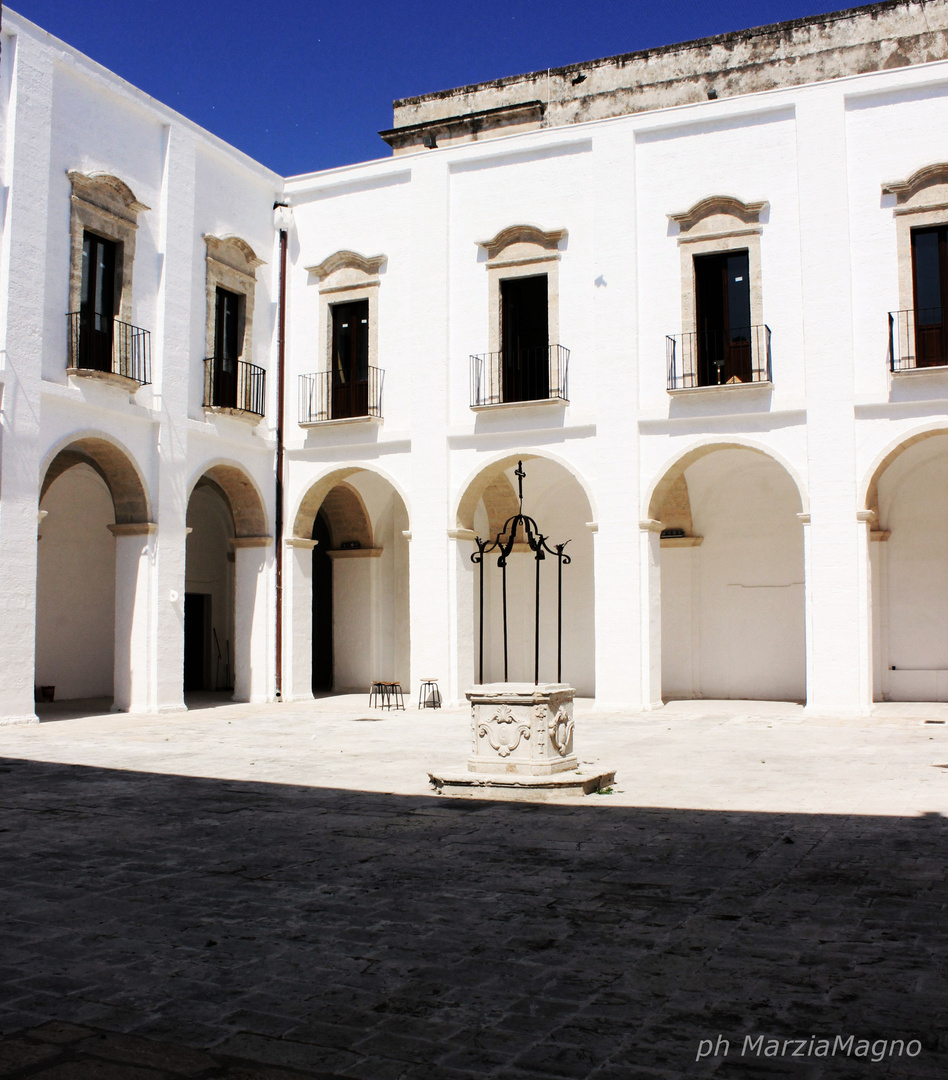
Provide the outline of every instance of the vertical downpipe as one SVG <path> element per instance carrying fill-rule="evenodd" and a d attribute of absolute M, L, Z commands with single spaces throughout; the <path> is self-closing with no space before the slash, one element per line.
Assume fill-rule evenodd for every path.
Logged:
<path fill-rule="evenodd" d="M 280 273 L 278 329 L 277 411 L 275 489 L 276 620 L 275 637 L 276 656 L 275 661 L 275 694 L 277 701 L 282 701 L 283 659 L 283 516 L 284 490 L 283 480 L 284 462 L 284 398 L 286 310 L 286 281 L 289 211 L 287 204 L 274 203 L 275 222 L 279 228 L 280 248 Z"/>

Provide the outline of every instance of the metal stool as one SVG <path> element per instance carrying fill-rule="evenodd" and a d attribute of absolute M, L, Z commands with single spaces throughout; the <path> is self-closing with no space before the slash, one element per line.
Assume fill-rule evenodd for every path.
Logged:
<path fill-rule="evenodd" d="M 385 707 L 384 703 L 387 698 L 387 692 L 386 687 L 389 685 L 383 681 L 377 680 L 372 683 L 369 698 L 369 708 L 379 707 L 379 701 L 383 703 L 381 707 Z"/>
<path fill-rule="evenodd" d="M 404 697 L 400 683 L 396 681 L 384 683 L 385 692 L 382 708 L 387 709 L 405 710 Z"/>
<path fill-rule="evenodd" d="M 418 705 L 418 709 L 427 708 L 431 708 L 436 709 L 441 707 L 442 699 L 438 686 L 438 679 L 423 679 L 420 683 Z"/>

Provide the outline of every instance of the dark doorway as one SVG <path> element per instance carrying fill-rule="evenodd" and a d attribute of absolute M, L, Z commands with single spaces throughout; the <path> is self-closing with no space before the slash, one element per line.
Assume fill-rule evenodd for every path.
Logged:
<path fill-rule="evenodd" d="M 753 380 L 751 317 L 750 308 L 748 251 L 694 256 L 698 371 L 699 385 L 716 385 L 731 382 L 749 382 Z"/>
<path fill-rule="evenodd" d="M 236 408 L 238 403 L 238 360 L 240 353 L 239 330 L 239 314 L 240 296 L 217 286 L 216 293 L 214 370 L 213 385 L 213 404 L 219 407 Z"/>
<path fill-rule="evenodd" d="M 320 511 L 316 517 L 312 537 L 317 543 L 313 550 L 312 581 L 313 590 L 312 601 L 312 688 L 314 692 L 330 691 L 333 685 L 333 563 L 329 555 L 332 545 L 330 531 L 324 514 Z"/>
<path fill-rule="evenodd" d="M 369 312 L 368 299 L 332 305 L 332 419 L 368 416 L 369 342 Z"/>
<path fill-rule="evenodd" d="M 209 684 L 207 675 L 211 622 L 211 595 L 202 593 L 186 593 L 184 608 L 184 692 L 213 689 Z"/>
<path fill-rule="evenodd" d="M 503 402 L 541 400 L 549 398 L 549 352 L 548 279 L 546 275 L 501 280 L 501 313 Z"/>
<path fill-rule="evenodd" d="M 948 310 L 948 225 L 931 228 L 913 230 L 911 234 L 912 244 L 916 349 L 916 367 L 948 365 L 948 336 L 945 331 L 945 317 Z"/>
<path fill-rule="evenodd" d="M 83 232 L 82 272 L 80 302 L 79 367 L 101 371 L 112 371 L 113 336 L 115 311 L 115 275 L 117 244 L 89 232 Z"/>

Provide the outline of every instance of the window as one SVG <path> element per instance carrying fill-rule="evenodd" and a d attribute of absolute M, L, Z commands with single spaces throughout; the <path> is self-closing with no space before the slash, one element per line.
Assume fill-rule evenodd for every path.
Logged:
<path fill-rule="evenodd" d="M 241 350 L 239 342 L 239 316 L 241 299 L 239 295 L 217 286 L 216 291 L 215 316 L 214 383 L 213 404 L 220 407 L 237 408 L 237 365 Z"/>
<path fill-rule="evenodd" d="M 770 332 L 763 319 L 760 248 L 761 218 L 767 202 L 746 203 L 729 196 L 713 196 L 701 201 L 685 213 L 668 216 L 678 228 L 681 278 L 681 334 L 667 336 L 668 391 L 720 386 L 770 385 L 771 379 Z"/>
<path fill-rule="evenodd" d="M 83 236 L 79 330 L 78 368 L 107 372 L 112 370 L 113 337 L 115 310 L 115 273 L 117 244 L 85 230 Z"/>
<path fill-rule="evenodd" d="M 519 278 L 500 279 L 503 401 L 508 402 L 537 400 L 549 398 L 549 362 L 548 279 L 546 274 Z"/>
<path fill-rule="evenodd" d="M 567 376 L 569 351 L 559 344 L 558 264 L 560 259 L 560 243 L 568 237 L 565 229 L 544 232 L 532 225 L 515 225 L 504 229 L 491 239 L 478 243 L 487 253 L 486 267 L 488 275 L 488 353 L 471 356 L 471 407 L 476 408 L 527 402 L 562 402 L 568 400 Z"/>
<path fill-rule="evenodd" d="M 332 319 L 332 415 L 336 418 L 350 418 L 368 415 L 369 361 L 369 299 L 353 301 L 331 305 Z"/>
<path fill-rule="evenodd" d="M 948 226 L 943 225 L 933 228 L 915 229 L 911 232 L 914 297 L 914 323 L 916 343 L 916 363 L 918 367 L 939 366 L 948 364 L 948 338 L 945 331 L 945 321 L 948 310 Z"/>
<path fill-rule="evenodd" d="M 72 186 L 70 231 L 69 346 L 68 375 L 92 374 L 126 387 L 150 382 L 150 336 L 149 331 L 132 325 L 132 277 L 138 214 L 148 208 L 137 201 L 127 185 L 114 176 L 70 171 L 68 175 Z"/>
<path fill-rule="evenodd" d="M 384 372 L 378 366 L 378 313 L 380 277 L 387 260 L 383 254 L 368 258 L 352 250 L 339 250 L 320 263 L 307 269 L 319 283 L 319 321 L 316 370 L 299 377 L 299 423 L 304 426 L 337 422 L 382 421 L 382 393 Z"/>
<path fill-rule="evenodd" d="M 882 185 L 883 205 L 890 204 L 895 219 L 898 285 L 898 310 L 889 312 L 890 369 L 895 373 L 923 368 L 948 366 L 948 328 L 945 323 L 948 312 L 948 162 L 922 167 L 906 180 Z"/>
<path fill-rule="evenodd" d="M 695 295 L 698 376 L 699 386 L 752 382 L 751 325 L 748 251 L 694 256 Z"/>
<path fill-rule="evenodd" d="M 253 317 L 256 269 L 262 262 L 247 243 L 238 237 L 205 235 L 206 253 L 206 301 L 207 307 L 204 384 L 204 408 L 225 410 L 245 419 L 256 420 L 265 412 L 265 369 L 250 362 L 253 355 Z"/>

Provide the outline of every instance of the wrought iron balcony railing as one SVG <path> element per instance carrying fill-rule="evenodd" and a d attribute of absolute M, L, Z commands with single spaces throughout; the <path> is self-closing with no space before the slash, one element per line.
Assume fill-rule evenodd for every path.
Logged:
<path fill-rule="evenodd" d="M 509 349 L 471 356 L 471 407 L 556 400 L 568 401 L 568 373 L 569 349 L 559 344 L 533 349 Z"/>
<path fill-rule="evenodd" d="M 700 331 L 666 337 L 667 387 L 669 391 L 724 385 L 762 383 L 772 383 L 771 350 L 771 332 L 768 326 L 762 324 L 753 326 L 714 331 Z"/>
<path fill-rule="evenodd" d="M 374 417 L 382 418 L 382 392 L 384 373 L 382 369 L 369 366 L 367 379 L 340 382 L 331 371 L 311 373 L 299 376 L 299 424 L 311 424 L 336 420 Z"/>
<path fill-rule="evenodd" d="M 100 316 L 88 315 L 82 312 L 68 313 L 68 366 L 79 371 L 99 372 L 117 375 L 142 385 L 150 383 L 150 332 L 116 319 L 104 319 Z"/>
<path fill-rule="evenodd" d="M 205 358 L 204 407 L 227 409 L 263 417 L 265 409 L 265 369 L 247 362 L 214 357 Z"/>
<path fill-rule="evenodd" d="M 948 366 L 948 308 L 928 308 L 922 309 L 897 311 L 888 313 L 889 329 L 889 355 L 890 371 L 895 372 L 933 367 Z"/>

